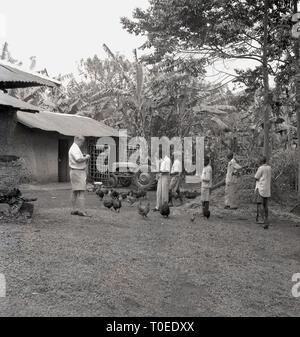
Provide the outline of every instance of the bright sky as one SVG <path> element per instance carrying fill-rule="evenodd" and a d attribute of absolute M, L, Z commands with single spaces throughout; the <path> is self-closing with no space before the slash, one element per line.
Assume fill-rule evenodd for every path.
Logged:
<path fill-rule="evenodd" d="M 119 52 L 132 60 L 132 50 L 140 46 L 145 40 L 141 37 L 132 35 L 123 30 L 120 23 L 120 16 L 131 17 L 134 8 L 139 7 L 144 9 L 148 7 L 148 0 L 53 0 L 49 1 L 43 0 L 10 0 L 1 2 L 0 15 L 0 43 L 7 41 L 13 57 L 23 61 L 24 67 L 29 66 L 31 56 L 36 56 L 37 60 L 36 71 L 46 67 L 50 76 L 55 76 L 59 74 L 76 73 L 77 65 L 82 58 L 92 57 L 96 54 L 102 58 L 107 57 L 102 47 L 103 42 L 114 52 Z M 233 68 L 250 67 L 249 61 L 226 61 L 226 66 L 221 61 L 216 67 L 230 73 L 234 73 Z M 219 82 L 219 77 L 210 76 L 206 79 L 213 82 Z M 216 72 L 211 67 L 208 71 L 208 75 L 212 75 Z"/>
<path fill-rule="evenodd" d="M 13 57 L 22 60 L 26 64 L 30 56 L 37 56 L 37 68 L 47 68 L 50 76 L 55 76 L 60 73 L 64 74 L 76 71 L 77 65 L 81 58 L 86 58 L 96 54 L 104 58 L 105 54 L 102 47 L 103 42 L 113 51 L 122 53 L 132 60 L 132 50 L 142 44 L 143 39 L 130 34 L 123 30 L 120 23 L 120 16 L 131 16 L 133 9 L 137 7 L 145 8 L 149 5 L 147 0 L 55 0 L 48 1 L 41 0 L 11 0 L 1 1 L 0 16 L 0 43 L 7 41 Z"/>

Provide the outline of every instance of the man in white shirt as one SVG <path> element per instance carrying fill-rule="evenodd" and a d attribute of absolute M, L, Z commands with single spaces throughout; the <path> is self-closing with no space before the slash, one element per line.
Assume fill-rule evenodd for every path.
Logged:
<path fill-rule="evenodd" d="M 210 158 L 206 156 L 205 155 L 204 162 L 204 166 L 201 177 L 201 198 L 203 214 L 208 220 L 210 216 L 209 206 L 212 184 L 212 168 L 210 164 Z"/>
<path fill-rule="evenodd" d="M 226 183 L 225 188 L 225 209 L 237 209 L 238 205 L 237 206 L 238 194 L 238 171 L 242 168 L 236 161 L 232 152 L 227 157 L 229 161 L 227 168 L 227 171 L 225 183 Z"/>
<path fill-rule="evenodd" d="M 257 206 L 257 211 L 256 222 L 264 224 L 264 228 L 267 229 L 269 224 L 268 219 L 268 201 L 271 196 L 271 166 L 267 164 L 267 160 L 264 156 L 261 161 L 261 165 L 258 169 L 255 175 L 256 182 L 255 191 L 256 200 Z M 259 219 L 261 215 L 262 220 Z"/>
<path fill-rule="evenodd" d="M 72 187 L 72 191 L 71 200 L 73 209 L 71 213 L 73 215 L 87 216 L 87 213 L 85 211 L 85 197 L 84 193 L 86 189 L 86 183 L 87 173 L 86 175 L 87 167 L 87 163 L 90 157 L 89 155 L 83 155 L 81 149 L 86 138 L 79 136 L 74 137 L 74 142 L 69 150 L 69 156 L 70 178 Z"/>
<path fill-rule="evenodd" d="M 157 193 L 156 198 L 157 196 L 156 206 L 154 210 L 155 211 L 159 211 L 161 207 L 165 202 L 169 203 L 169 181 L 171 166 L 171 161 L 167 154 L 166 154 L 159 164 L 159 170 L 157 186 Z"/>

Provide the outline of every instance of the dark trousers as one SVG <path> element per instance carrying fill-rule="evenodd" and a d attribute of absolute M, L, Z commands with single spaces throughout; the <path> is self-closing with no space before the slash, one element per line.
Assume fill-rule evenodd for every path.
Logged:
<path fill-rule="evenodd" d="M 202 205 L 203 216 L 207 217 L 209 213 L 209 201 L 204 201 L 203 200 Z"/>
<path fill-rule="evenodd" d="M 268 198 L 266 198 L 262 197 L 262 202 L 257 203 L 257 213 L 256 220 L 259 221 L 260 216 L 265 223 L 268 222 Z"/>

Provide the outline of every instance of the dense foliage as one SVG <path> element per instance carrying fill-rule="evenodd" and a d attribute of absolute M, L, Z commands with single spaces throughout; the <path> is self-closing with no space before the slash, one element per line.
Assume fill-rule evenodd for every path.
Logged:
<path fill-rule="evenodd" d="M 264 111 L 269 105 L 270 143 L 276 172 L 295 171 L 296 157 L 294 149 L 297 139 L 296 130 L 297 124 L 295 110 L 295 89 L 294 82 L 295 68 L 293 44 L 290 34 L 292 25 L 291 18 L 294 1 L 266 0 L 150 0 L 147 10 L 135 9 L 133 13 L 133 19 L 121 18 L 122 25 L 129 33 L 146 36 L 147 40 L 139 50 L 134 50 L 133 62 L 104 46 L 107 56 L 104 60 L 95 55 L 80 62 L 79 76 L 69 75 L 60 78 L 68 83 L 61 88 L 52 90 L 42 88 L 11 91 L 11 94 L 18 96 L 27 101 L 41 106 L 51 111 L 83 115 L 100 120 L 114 127 L 126 129 L 131 136 L 144 136 L 148 138 L 152 136 L 181 136 L 206 135 L 206 150 L 210 153 L 219 176 L 223 175 L 226 168 L 226 154 L 231 150 L 236 150 L 244 164 L 255 170 L 257 156 L 261 153 L 264 142 Z M 232 72 L 221 71 L 220 82 L 212 84 L 206 81 L 206 69 L 217 61 L 236 59 L 256 61 L 256 65 L 250 68 L 243 67 Z M 292 164 L 282 169 L 281 156 L 287 149 L 290 154 Z M 2 58 L 16 64 L 20 63 L 10 55 L 7 45 L 2 50 Z M 266 99 L 264 73 L 272 84 Z M 264 9 L 267 2 L 269 19 L 265 22 Z M 267 28 L 267 35 L 264 36 L 264 23 Z M 36 61 L 33 57 L 31 69 Z M 240 89 L 235 93 L 232 87 Z M 234 84 L 228 88 L 227 82 Z"/>

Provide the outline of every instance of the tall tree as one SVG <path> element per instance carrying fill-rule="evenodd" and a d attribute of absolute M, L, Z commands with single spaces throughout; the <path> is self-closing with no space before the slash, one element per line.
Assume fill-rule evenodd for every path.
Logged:
<path fill-rule="evenodd" d="M 262 57 L 263 63 L 263 73 L 264 95 L 264 154 L 269 161 L 270 156 L 269 137 L 270 124 L 269 115 L 270 105 L 269 100 L 270 102 L 269 95 L 269 83 L 268 60 L 268 51 L 269 47 L 268 40 L 268 24 L 269 18 L 268 20 L 269 10 L 269 0 L 264 0 L 264 5 L 263 28 L 263 59 Z"/>
<path fill-rule="evenodd" d="M 300 53 L 299 48 L 300 46 L 299 39 L 300 38 L 296 39 L 294 43 L 295 61 L 295 67 L 296 75 L 295 77 L 296 103 L 297 127 L 298 147 L 298 196 L 298 207 L 300 207 Z M 293 0 L 294 13 L 298 13 L 298 0 Z"/>
<path fill-rule="evenodd" d="M 255 69 L 239 70 L 234 74 L 229 74 L 225 71 L 220 71 L 223 73 L 222 82 L 234 80 L 246 83 L 255 77 L 255 90 L 259 87 L 264 87 L 264 105 L 261 113 L 264 117 L 264 126 L 265 140 L 264 153 L 269 158 L 269 117 L 271 109 L 269 91 L 269 75 L 276 76 L 281 73 L 282 69 L 289 66 L 292 49 L 291 39 L 289 38 L 291 23 L 285 19 L 292 13 L 292 1 L 268 0 L 225 0 L 221 1 L 201 0 L 149 0 L 149 9 L 143 10 L 137 8 L 133 13 L 133 20 L 126 18 L 121 19 L 124 28 L 131 33 L 145 35 L 148 41 L 141 48 L 153 48 L 154 50 L 151 54 L 144 58 L 148 63 L 154 63 L 171 55 L 180 63 L 184 55 L 195 55 L 197 60 L 202 60 L 202 64 L 209 65 L 221 59 L 249 59 L 257 62 Z"/>
<path fill-rule="evenodd" d="M 120 19 L 124 28 L 131 33 L 147 36 L 147 40 L 142 49 L 153 47 L 154 51 L 146 59 L 150 62 L 156 62 L 168 55 L 183 55 L 187 53 L 201 57 L 208 64 L 220 59 L 227 59 L 234 58 L 256 60 L 261 66 L 263 62 L 263 47 L 264 41 L 263 32 L 264 0 L 225 0 L 221 1 L 201 0 L 149 0 L 149 9 L 143 10 L 137 8 L 133 13 L 133 20 L 124 17 Z M 282 18 L 292 11 L 291 1 L 269 0 L 268 18 L 270 23 L 268 31 L 269 39 L 277 42 L 269 44 L 269 67 L 275 70 L 276 62 L 284 62 L 281 58 L 285 53 L 289 42 L 282 35 L 287 28 L 281 25 Z"/>

